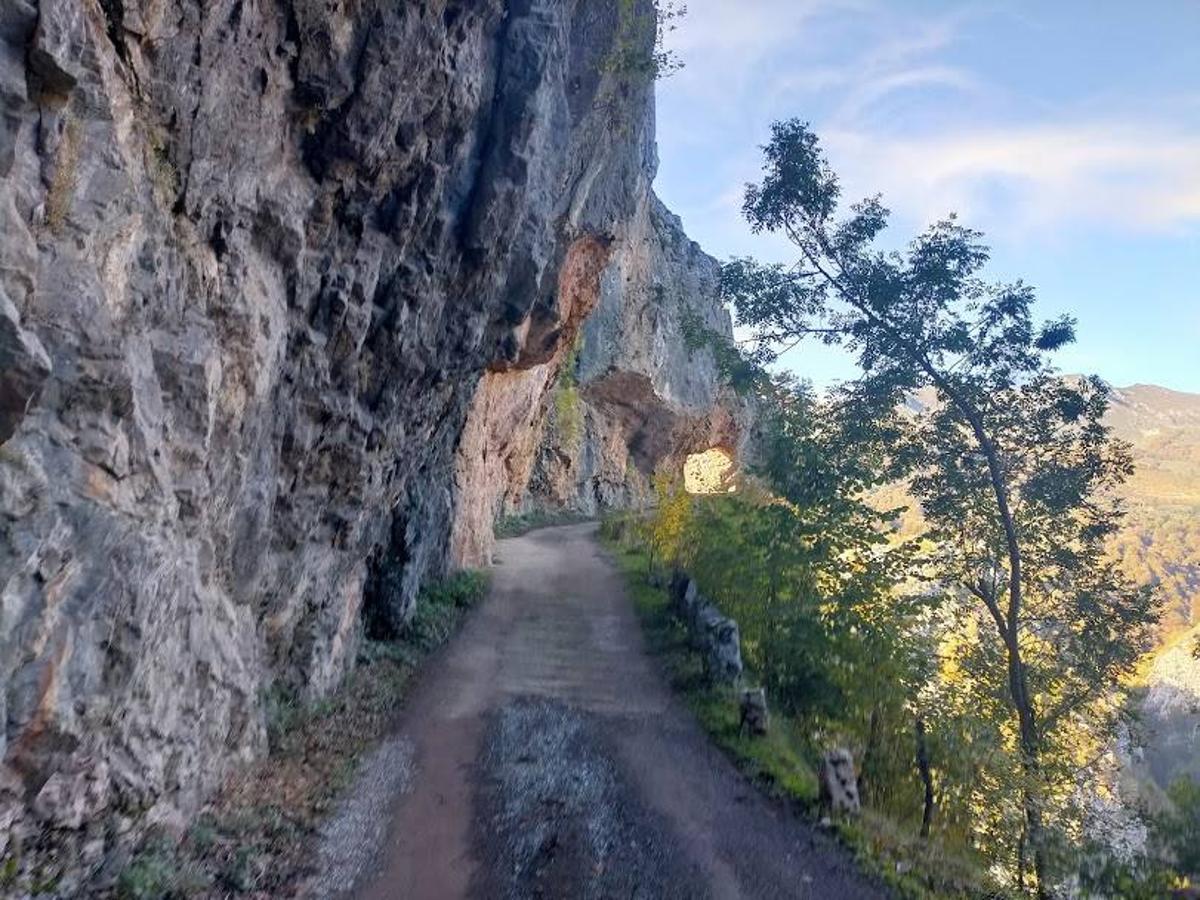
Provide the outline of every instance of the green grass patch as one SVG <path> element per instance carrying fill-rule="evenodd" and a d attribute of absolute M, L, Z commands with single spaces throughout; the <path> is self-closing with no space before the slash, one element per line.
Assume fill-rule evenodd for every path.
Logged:
<path fill-rule="evenodd" d="M 854 851 L 856 858 L 865 869 L 874 873 L 900 897 L 910 900 L 934 900 L 938 898 L 970 898 L 974 900 L 1003 900 L 1013 895 L 990 883 L 986 875 L 986 861 L 982 857 L 952 851 L 936 840 L 922 840 L 917 833 L 870 809 L 865 809 L 857 818 L 840 820 L 835 823 L 839 839 Z"/>
<path fill-rule="evenodd" d="M 166 898 L 185 898 L 197 896 L 212 887 L 212 878 L 194 862 L 187 859 L 168 842 L 160 840 L 152 840 L 143 845 L 118 877 L 115 890 L 117 900 L 162 900 Z"/>

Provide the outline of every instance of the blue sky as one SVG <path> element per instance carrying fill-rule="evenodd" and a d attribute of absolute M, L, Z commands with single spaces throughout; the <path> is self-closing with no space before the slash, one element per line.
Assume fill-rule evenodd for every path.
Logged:
<path fill-rule="evenodd" d="M 792 258 L 783 242 L 750 234 L 739 214 L 743 185 L 758 178 L 761 152 L 771 121 L 795 116 L 810 121 L 818 132 L 849 200 L 880 191 L 893 214 L 892 239 L 900 242 L 950 210 L 986 234 L 993 251 L 989 272 L 997 280 L 1023 279 L 1037 288 L 1045 316 L 1070 311 L 1080 319 L 1079 342 L 1058 357 L 1064 371 L 1097 373 L 1119 386 L 1142 381 L 1200 393 L 1200 0 L 1092 0 L 1088 2 L 918 2 L 914 0 L 688 0 L 688 12 L 669 41 L 686 66 L 658 86 L 659 193 L 706 250 L 719 258 L 744 254 L 778 261 Z M 789 355 L 788 366 L 819 383 L 853 374 L 852 364 L 838 353 L 811 344 Z"/>

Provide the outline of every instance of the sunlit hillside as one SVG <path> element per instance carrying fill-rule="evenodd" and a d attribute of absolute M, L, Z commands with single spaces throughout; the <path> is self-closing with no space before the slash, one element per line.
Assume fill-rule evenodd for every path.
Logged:
<path fill-rule="evenodd" d="M 1114 390 L 1107 420 L 1117 436 L 1131 445 L 1137 469 L 1125 487 L 1128 513 L 1125 527 L 1113 545 L 1130 574 L 1140 582 L 1158 582 L 1164 598 L 1163 641 L 1200 622 L 1200 395 L 1174 391 L 1153 385 L 1135 385 Z M 892 487 L 876 492 L 876 502 L 883 508 L 910 504 L 902 488 Z M 922 528 L 919 510 L 911 508 L 901 517 L 900 533 L 915 534 Z M 934 402 L 932 392 L 923 391 L 909 403 L 918 412 Z"/>
<path fill-rule="evenodd" d="M 1118 436 L 1132 443 L 1138 468 L 1127 486 L 1129 502 L 1129 521 L 1116 546 L 1126 567 L 1141 580 L 1158 580 L 1165 596 L 1164 628 L 1169 634 L 1200 620 L 1200 395 L 1181 393 L 1146 384 L 1116 390 L 1109 420 Z"/>

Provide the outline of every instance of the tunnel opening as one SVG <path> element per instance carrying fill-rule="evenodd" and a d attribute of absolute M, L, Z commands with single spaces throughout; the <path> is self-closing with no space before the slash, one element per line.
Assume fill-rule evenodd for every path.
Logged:
<path fill-rule="evenodd" d="M 707 450 L 687 455 L 684 464 L 684 488 L 690 494 L 703 495 L 728 493 L 737 490 L 733 479 L 736 472 L 736 460 L 731 449 L 715 445 Z"/>

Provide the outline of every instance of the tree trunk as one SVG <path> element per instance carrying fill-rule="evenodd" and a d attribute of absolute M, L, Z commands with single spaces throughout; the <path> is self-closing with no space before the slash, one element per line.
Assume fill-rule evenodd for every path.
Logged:
<path fill-rule="evenodd" d="M 928 749 L 926 739 L 925 724 L 922 717 L 918 716 L 915 723 L 916 741 L 916 761 L 918 770 L 924 789 L 923 815 L 920 833 L 921 838 L 925 839 L 929 837 L 934 811 L 934 787 L 930 767 Z"/>
<path fill-rule="evenodd" d="M 1019 892 L 1023 893 L 1025 889 L 1026 847 L 1026 842 L 1027 826 L 1023 825 L 1018 843 L 1017 854 L 1018 852 L 1017 867 L 1017 887 Z"/>
<path fill-rule="evenodd" d="M 1006 611 L 1001 609 L 994 595 L 983 599 L 1008 650 L 1008 669 L 1010 693 L 1018 718 L 1024 779 L 1023 802 L 1028 833 L 1027 842 L 1032 851 L 1038 898 L 1048 898 L 1043 824 L 1041 814 L 1038 748 L 1035 714 L 1028 695 L 1025 668 L 1020 656 L 1019 637 L 1023 597 L 1022 556 L 1015 521 L 1009 501 L 1008 486 L 997 447 L 986 427 L 982 413 L 969 397 L 959 391 L 946 374 L 938 369 L 912 340 L 897 332 L 869 306 L 856 298 L 849 301 L 874 324 L 886 331 L 964 416 L 986 460 L 988 473 L 1005 539 L 1009 568 L 1008 603 Z M 837 281 L 821 270 L 828 281 L 841 288 Z"/>
<path fill-rule="evenodd" d="M 1032 852 L 1037 895 L 1042 900 L 1050 897 L 1047 875 L 1047 865 L 1041 804 L 1039 751 L 1034 714 L 1028 695 L 1024 666 L 1017 647 L 1009 645 L 1009 667 L 1010 689 L 1018 714 L 1023 776 L 1022 797 L 1025 815 L 1027 842 Z"/>
<path fill-rule="evenodd" d="M 1035 711 L 1028 693 L 1026 670 L 1021 657 L 1019 635 L 1023 601 L 1022 558 L 1015 522 L 1009 502 L 1007 486 L 997 449 L 986 429 L 979 411 L 960 397 L 955 402 L 968 420 L 987 462 L 989 474 L 1006 541 L 1009 566 L 1008 607 L 1003 612 L 994 598 L 988 605 L 1007 649 L 1010 694 L 1018 719 L 1023 777 L 1023 801 L 1027 830 L 1028 845 L 1033 850 L 1033 862 L 1039 900 L 1048 899 L 1047 870 L 1041 803 L 1039 746 Z"/>
<path fill-rule="evenodd" d="M 862 757 L 859 775 L 859 795 L 865 801 L 869 800 L 877 806 L 880 798 L 871 796 L 875 787 L 874 764 L 878 750 L 879 734 L 879 722 L 878 707 L 873 707 L 870 715 L 867 741 Z"/>

